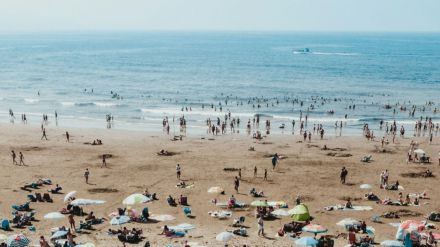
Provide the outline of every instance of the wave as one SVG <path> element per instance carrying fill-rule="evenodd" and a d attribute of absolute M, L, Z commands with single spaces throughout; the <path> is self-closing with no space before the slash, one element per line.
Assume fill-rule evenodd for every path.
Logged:
<path fill-rule="evenodd" d="M 37 99 L 25 98 L 24 100 L 25 102 L 30 104 L 34 104 L 39 102 L 39 99 Z"/>
<path fill-rule="evenodd" d="M 327 55 L 344 56 L 356 56 L 361 54 L 358 53 L 348 53 L 332 52 L 334 53 L 328 52 L 311 52 L 312 54 L 317 55 Z"/>
<path fill-rule="evenodd" d="M 61 105 L 68 107 L 72 106 L 85 107 L 89 106 L 106 107 L 124 107 L 128 105 L 118 103 L 110 102 L 61 102 Z"/>

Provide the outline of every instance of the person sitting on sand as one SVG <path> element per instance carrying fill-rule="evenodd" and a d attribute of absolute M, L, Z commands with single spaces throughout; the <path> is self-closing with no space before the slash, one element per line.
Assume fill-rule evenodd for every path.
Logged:
<path fill-rule="evenodd" d="M 181 180 L 176 186 L 180 188 L 185 188 L 186 186 L 186 185 L 185 181 L 183 181 Z"/>
<path fill-rule="evenodd" d="M 416 196 L 413 203 L 413 205 L 419 206 L 417 205 L 421 204 L 419 202 L 419 200 Z"/>
<path fill-rule="evenodd" d="M 236 200 L 234 196 L 233 195 L 229 198 L 228 203 L 228 208 L 234 208 L 236 203 Z"/>
<path fill-rule="evenodd" d="M 374 201 L 378 201 L 379 199 L 380 198 L 376 195 L 372 193 L 374 192 L 370 192 L 364 195 L 364 196 L 367 200 Z"/>
<path fill-rule="evenodd" d="M 410 201 L 409 193 L 405 198 L 405 200 L 403 204 L 404 205 L 410 205 L 411 203 L 411 199 Z"/>
<path fill-rule="evenodd" d="M 58 193 L 62 190 L 62 186 L 61 188 L 57 183 L 55 189 L 52 189 L 48 190 L 49 192 L 54 193 Z"/>
<path fill-rule="evenodd" d="M 249 193 L 254 197 L 264 197 L 264 192 L 262 191 L 258 192 L 255 188 L 252 188 Z"/>
<path fill-rule="evenodd" d="M 87 216 L 85 219 L 87 220 L 85 221 L 93 220 L 91 221 L 96 220 L 96 218 L 92 210 Z"/>
<path fill-rule="evenodd" d="M 345 208 L 350 209 L 354 208 L 353 207 L 352 203 L 351 202 L 350 198 L 348 198 L 347 202 L 345 204 Z"/>
<path fill-rule="evenodd" d="M 162 234 L 161 232 L 159 235 L 172 236 L 174 233 L 174 231 L 169 229 L 167 225 L 166 224 L 163 228 Z"/>
<path fill-rule="evenodd" d="M 175 199 L 170 195 L 169 195 L 167 199 L 168 204 L 171 206 L 176 206 L 177 204 Z"/>

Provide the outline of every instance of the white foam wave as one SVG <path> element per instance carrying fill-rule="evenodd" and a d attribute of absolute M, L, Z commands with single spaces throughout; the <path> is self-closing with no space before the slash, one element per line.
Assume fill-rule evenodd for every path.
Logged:
<path fill-rule="evenodd" d="M 34 104 L 39 102 L 39 99 L 25 98 L 24 100 L 25 102 L 30 104 Z"/>
<path fill-rule="evenodd" d="M 61 102 L 61 105 L 66 106 L 74 106 L 75 104 L 75 102 Z"/>

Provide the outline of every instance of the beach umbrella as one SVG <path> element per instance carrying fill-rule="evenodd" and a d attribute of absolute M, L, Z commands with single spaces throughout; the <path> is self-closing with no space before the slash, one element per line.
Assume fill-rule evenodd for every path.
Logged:
<path fill-rule="evenodd" d="M 299 204 L 292 209 L 287 212 L 291 215 L 292 215 L 292 218 L 297 221 L 306 221 L 310 219 L 310 216 L 309 211 L 306 205 L 302 204 Z"/>
<path fill-rule="evenodd" d="M 357 220 L 350 218 L 346 218 L 342 220 L 337 223 L 336 224 L 336 225 L 346 227 L 344 226 L 353 225 L 360 225 L 361 223 Z"/>
<path fill-rule="evenodd" d="M 192 225 L 187 223 L 184 223 L 180 224 L 176 226 L 170 226 L 169 229 L 180 231 L 185 231 L 193 229 L 194 229 L 196 228 Z"/>
<path fill-rule="evenodd" d="M 296 240 L 295 239 L 295 243 L 296 245 L 305 246 L 316 246 L 318 243 L 319 242 L 315 239 L 311 237 L 302 237 L 300 238 Z"/>
<path fill-rule="evenodd" d="M 220 187 L 213 187 L 209 188 L 207 192 L 210 193 L 216 194 L 220 194 L 220 193 L 224 192 L 224 189 Z"/>
<path fill-rule="evenodd" d="M 132 205 L 145 203 L 151 201 L 152 199 L 148 197 L 141 194 L 132 194 L 124 199 L 122 203 L 125 205 Z"/>
<path fill-rule="evenodd" d="M 154 215 L 149 218 L 155 220 L 160 221 L 171 221 L 176 219 L 175 217 L 171 215 L 164 214 L 162 215 Z"/>
<path fill-rule="evenodd" d="M 56 231 L 50 238 L 50 239 L 54 239 L 62 237 L 66 235 L 67 235 L 68 232 L 66 231 L 62 231 L 62 230 L 60 231 Z"/>
<path fill-rule="evenodd" d="M 0 234 L 0 243 L 2 243 L 6 241 L 7 240 L 7 236 L 3 234 Z"/>
<path fill-rule="evenodd" d="M 276 209 L 278 210 L 274 210 L 274 211 L 270 213 L 273 215 L 279 217 L 283 217 L 290 216 L 290 214 L 288 213 L 289 212 L 283 209 Z"/>
<path fill-rule="evenodd" d="M 66 203 L 72 198 L 76 195 L 77 192 L 76 191 L 72 191 L 68 193 L 67 193 L 64 198 L 64 202 Z"/>
<path fill-rule="evenodd" d="M 394 240 L 388 240 L 381 242 L 381 246 L 392 247 L 404 247 L 404 246 L 401 242 Z"/>
<path fill-rule="evenodd" d="M 58 220 L 66 218 L 64 217 L 66 216 L 58 212 L 52 212 L 47 214 L 44 217 L 44 219 L 53 220 Z"/>
<path fill-rule="evenodd" d="M 95 205 L 103 204 L 106 202 L 102 200 L 83 199 L 79 198 L 81 199 L 76 199 L 70 203 L 70 204 L 74 206 L 78 206 Z"/>
<path fill-rule="evenodd" d="M 268 206 L 277 207 L 287 207 L 287 203 L 284 201 L 269 201 L 268 204 Z"/>
<path fill-rule="evenodd" d="M 314 234 L 320 233 L 324 233 L 328 231 L 328 229 L 323 226 L 316 224 L 311 224 L 304 226 L 302 229 L 302 231 L 312 233 L 316 233 Z"/>
<path fill-rule="evenodd" d="M 129 222 L 130 221 L 130 217 L 126 216 L 116 216 L 118 217 L 113 217 L 110 222 L 111 225 L 121 225 Z"/>
<path fill-rule="evenodd" d="M 368 184 L 361 184 L 360 187 L 362 189 L 372 189 L 372 186 Z"/>
<path fill-rule="evenodd" d="M 375 229 L 373 227 L 367 226 L 366 231 L 369 236 L 374 236 L 375 234 Z"/>
<path fill-rule="evenodd" d="M 251 206 L 258 207 L 267 207 L 268 205 L 266 201 L 256 200 L 257 201 L 253 201 L 251 204 Z"/>
<path fill-rule="evenodd" d="M 14 234 L 16 235 L 12 235 L 7 238 L 6 243 L 8 247 L 25 247 L 29 245 L 30 241 L 29 239 L 22 234 Z"/>
<path fill-rule="evenodd" d="M 216 239 L 217 241 L 226 242 L 232 239 L 233 237 L 234 239 L 234 234 L 233 234 L 229 232 L 223 232 L 219 233 L 216 237 Z"/>
<path fill-rule="evenodd" d="M 416 230 L 420 232 L 424 230 L 425 226 L 425 222 L 421 221 L 411 220 L 406 220 L 400 224 L 400 228 L 407 231 L 411 231 Z"/>

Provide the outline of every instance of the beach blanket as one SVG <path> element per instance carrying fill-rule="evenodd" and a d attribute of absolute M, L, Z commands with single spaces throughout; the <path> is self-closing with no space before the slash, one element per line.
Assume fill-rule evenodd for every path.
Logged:
<path fill-rule="evenodd" d="M 238 200 L 235 204 L 234 210 L 235 209 L 243 208 L 247 207 L 247 204 L 243 202 L 238 202 Z M 216 205 L 217 206 L 221 208 L 228 208 L 228 203 L 226 202 L 217 202 Z"/>
<path fill-rule="evenodd" d="M 222 219 L 230 218 L 232 216 L 232 212 L 230 211 L 209 211 L 208 214 L 212 217 Z"/>

